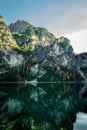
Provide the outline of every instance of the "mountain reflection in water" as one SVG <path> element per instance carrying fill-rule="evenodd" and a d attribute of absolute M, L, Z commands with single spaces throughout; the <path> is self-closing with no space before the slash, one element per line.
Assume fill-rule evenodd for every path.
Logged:
<path fill-rule="evenodd" d="M 73 83 L 69 84 L 70 83 L 51 84 L 39 84 L 36 86 L 31 85 L 27 84 L 11 84 L 7 83 L 9 84 L 0 84 L 0 130 L 73 130 L 74 124 L 76 120 L 76 116 L 78 112 L 87 112 L 87 98 L 81 97 L 80 91 L 84 85 L 82 84 Z"/>

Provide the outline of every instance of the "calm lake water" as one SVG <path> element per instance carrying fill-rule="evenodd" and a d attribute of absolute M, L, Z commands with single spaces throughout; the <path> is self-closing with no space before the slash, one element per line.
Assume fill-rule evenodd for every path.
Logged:
<path fill-rule="evenodd" d="M 32 85 L 20 83 L 10 83 L 6 84 L 1 82 L 0 87 L 0 130 L 87 130 L 87 123 L 86 125 L 87 119 L 87 97 L 83 97 L 79 94 L 83 86 L 84 88 L 84 84 L 70 83 L 72 84 L 66 83 L 55 84 L 49 83 L 50 84 L 45 83 L 36 85 Z"/>

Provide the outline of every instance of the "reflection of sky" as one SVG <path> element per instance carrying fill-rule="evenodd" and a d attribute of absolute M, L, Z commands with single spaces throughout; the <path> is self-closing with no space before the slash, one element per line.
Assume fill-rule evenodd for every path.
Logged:
<path fill-rule="evenodd" d="M 83 113 L 78 113 L 77 116 L 76 123 L 74 125 L 74 130 L 87 130 L 87 114 Z"/>

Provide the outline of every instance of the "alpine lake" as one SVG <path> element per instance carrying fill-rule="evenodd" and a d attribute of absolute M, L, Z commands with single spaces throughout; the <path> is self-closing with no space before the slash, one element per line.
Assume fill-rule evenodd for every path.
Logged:
<path fill-rule="evenodd" d="M 40 83 L 36 84 L 22 83 L 0 83 L 0 130 L 87 130 L 87 96 L 85 95 L 81 95 L 81 92 L 82 88 L 87 84 L 81 83 Z"/>

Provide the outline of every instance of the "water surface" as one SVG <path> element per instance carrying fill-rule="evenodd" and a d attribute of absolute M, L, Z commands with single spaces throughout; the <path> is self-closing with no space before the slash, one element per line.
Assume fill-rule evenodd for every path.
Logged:
<path fill-rule="evenodd" d="M 3 84 L 5 83 L 1 84 L 0 85 L 0 130 L 47 130 L 78 130 L 75 124 L 75 126 L 74 127 L 75 122 L 79 125 L 81 125 L 81 122 L 79 123 L 78 124 L 77 119 L 80 118 L 77 114 L 79 112 L 87 112 L 87 102 L 86 98 L 82 98 L 80 94 L 80 92 L 82 88 L 84 85 L 83 84 L 71 83 L 49 84 L 45 83 L 36 85 L 22 84 L 24 83 L 19 84 L 17 83 L 11 84 L 13 83 Z M 87 127 L 84 123 L 83 125 L 83 129 L 85 127 L 87 130 Z M 76 114 L 77 116 L 77 118 L 76 118 Z"/>
<path fill-rule="evenodd" d="M 74 130 L 87 130 L 87 114 L 85 113 L 79 112 L 77 115 L 76 123 L 74 125 Z"/>

